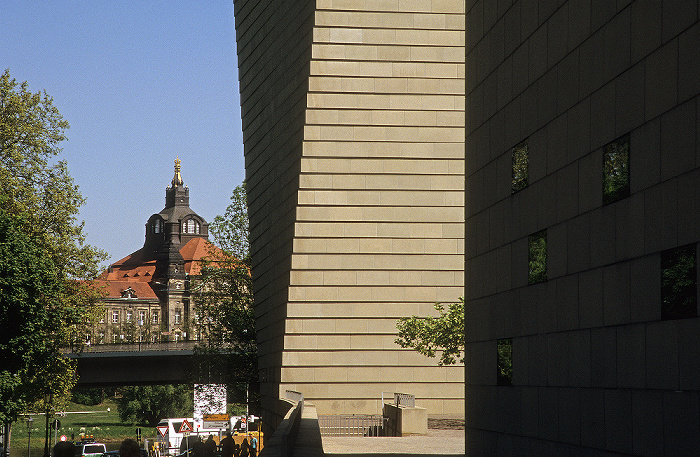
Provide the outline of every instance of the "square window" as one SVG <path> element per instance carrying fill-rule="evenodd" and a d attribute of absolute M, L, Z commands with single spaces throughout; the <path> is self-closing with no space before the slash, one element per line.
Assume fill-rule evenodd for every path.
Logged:
<path fill-rule="evenodd" d="M 515 193 L 528 186 L 528 145 L 527 140 L 512 148 L 512 193 Z"/>
<path fill-rule="evenodd" d="M 512 338 L 500 339 L 497 343 L 497 366 L 498 370 L 497 375 L 497 385 L 502 386 L 508 386 L 512 385 Z"/>
<path fill-rule="evenodd" d="M 608 204 L 629 196 L 630 190 L 629 167 L 629 153 L 630 139 L 629 135 L 626 135 L 604 146 L 603 151 L 603 204 Z"/>
<path fill-rule="evenodd" d="M 545 229 L 528 237 L 528 284 L 533 284 L 545 281 L 547 280 L 547 234 Z"/>
<path fill-rule="evenodd" d="M 661 252 L 661 281 L 662 319 L 674 319 L 697 317 L 697 282 L 696 245 L 692 244 Z"/>

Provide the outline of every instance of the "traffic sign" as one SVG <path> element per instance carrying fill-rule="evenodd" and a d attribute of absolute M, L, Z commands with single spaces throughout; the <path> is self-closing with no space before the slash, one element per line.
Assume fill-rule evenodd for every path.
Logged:
<path fill-rule="evenodd" d="M 179 432 L 177 433 L 191 432 L 193 431 L 192 424 L 190 424 L 185 418 L 182 423 L 179 429 Z"/>
<path fill-rule="evenodd" d="M 64 442 L 67 441 L 67 436 L 65 435 L 61 435 L 60 440 L 60 441 Z"/>
<path fill-rule="evenodd" d="M 167 424 L 166 426 L 158 426 L 156 427 L 160 435 L 163 437 L 167 434 L 168 428 Z"/>
<path fill-rule="evenodd" d="M 229 414 L 203 414 L 203 427 L 207 429 L 226 429 L 229 425 Z"/>

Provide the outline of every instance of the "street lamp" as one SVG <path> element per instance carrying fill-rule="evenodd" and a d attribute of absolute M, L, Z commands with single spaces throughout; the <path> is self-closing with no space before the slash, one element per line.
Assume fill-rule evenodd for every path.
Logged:
<path fill-rule="evenodd" d="M 44 397 L 45 401 L 45 418 L 46 422 L 45 427 L 46 434 L 45 438 L 44 457 L 50 457 L 49 450 L 49 419 L 50 405 L 52 402 L 52 392 L 46 392 Z"/>
<path fill-rule="evenodd" d="M 139 319 L 138 323 L 139 327 L 139 352 L 141 349 L 142 333 L 143 319 Z"/>
<path fill-rule="evenodd" d="M 28 433 L 28 450 L 27 457 L 31 457 L 30 452 L 31 433 L 31 429 L 33 421 L 33 418 L 29 415 L 26 420 L 27 427 Z"/>

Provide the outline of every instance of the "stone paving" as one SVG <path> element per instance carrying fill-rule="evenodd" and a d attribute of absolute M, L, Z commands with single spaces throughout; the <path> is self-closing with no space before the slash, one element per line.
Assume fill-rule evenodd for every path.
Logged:
<path fill-rule="evenodd" d="M 397 457 L 407 457 L 424 455 L 441 456 L 465 456 L 465 430 L 450 430 L 428 429 L 428 435 L 422 436 L 390 437 L 323 437 L 323 450 L 326 457 L 348 457 L 352 456 L 371 457 L 388 456 Z"/>

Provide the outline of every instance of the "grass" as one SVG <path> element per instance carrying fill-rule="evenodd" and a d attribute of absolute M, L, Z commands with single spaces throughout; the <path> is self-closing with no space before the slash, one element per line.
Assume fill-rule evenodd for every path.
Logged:
<path fill-rule="evenodd" d="M 71 403 L 68 408 L 64 417 L 57 416 L 61 424 L 57 434 L 58 440 L 62 434 L 70 440 L 73 435 L 77 441 L 81 434 L 93 435 L 95 440 L 106 444 L 108 450 L 118 449 L 120 442 L 126 438 L 136 438 L 136 428 L 140 427 L 142 431 L 142 439 L 154 440 L 156 433 L 155 429 L 142 425 L 123 424 L 119 418 L 116 404 L 109 399 L 97 406 L 88 406 Z M 28 434 L 26 421 L 19 421 L 12 424 L 10 457 L 27 457 Z M 42 457 L 44 453 L 45 427 L 45 415 L 32 415 L 34 420 L 31 433 L 31 457 Z M 54 434 L 50 430 L 50 448 L 53 444 Z"/>

